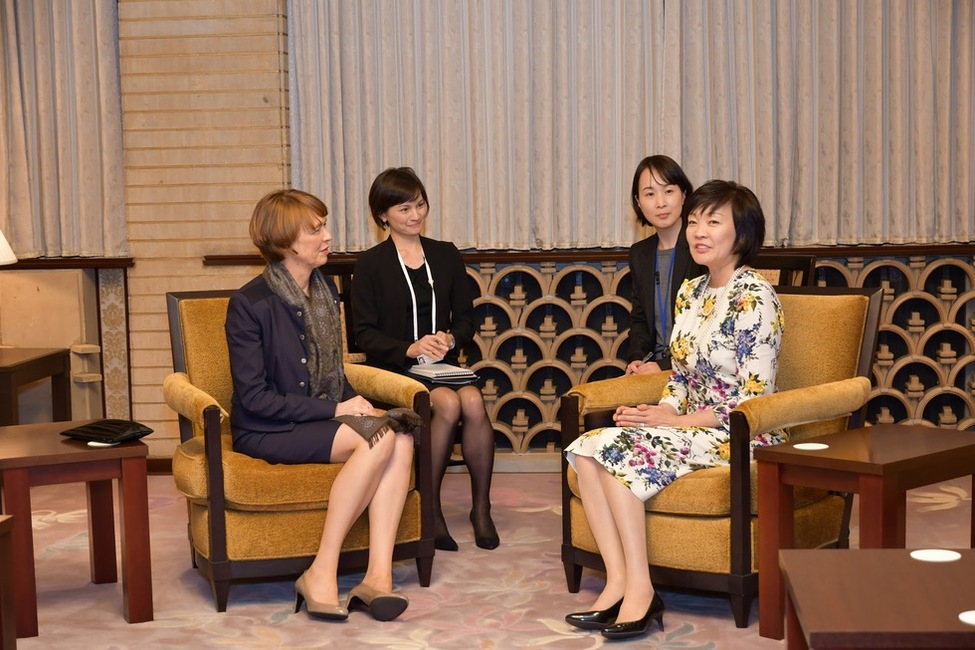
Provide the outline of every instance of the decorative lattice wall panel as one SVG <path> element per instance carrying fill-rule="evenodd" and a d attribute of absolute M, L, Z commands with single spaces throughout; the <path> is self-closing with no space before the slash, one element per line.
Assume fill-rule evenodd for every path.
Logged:
<path fill-rule="evenodd" d="M 907 422 L 971 430 L 975 421 L 975 308 L 975 274 L 971 257 L 916 257 L 822 259 L 817 262 L 817 282 L 830 286 L 882 287 L 884 291 L 879 342 L 872 380 L 874 386 L 868 406 L 867 420 L 872 423 Z"/>
<path fill-rule="evenodd" d="M 555 454 L 558 450 L 558 397 L 576 383 L 622 375 L 628 345 L 630 280 L 627 263 L 618 259 L 601 261 L 468 263 L 468 274 L 481 297 L 475 303 L 479 331 L 471 348 L 465 351 L 462 361 L 485 378 L 484 396 L 495 427 L 499 449 L 519 454 Z M 972 429 L 975 424 L 975 272 L 971 258 L 922 256 L 898 258 L 821 258 L 817 263 L 817 284 L 825 286 L 884 287 L 880 341 L 872 378 L 874 387 L 868 406 L 867 422 L 906 422 Z"/>
<path fill-rule="evenodd" d="M 499 447 L 519 454 L 557 451 L 559 425 L 557 419 L 559 397 L 576 383 L 622 375 L 624 370 L 629 327 L 630 295 L 629 270 L 624 261 L 593 262 L 501 263 L 469 264 L 468 275 L 481 297 L 475 302 L 478 330 L 473 344 L 464 351 L 460 361 L 475 370 L 484 380 L 484 397 L 495 427 Z"/>

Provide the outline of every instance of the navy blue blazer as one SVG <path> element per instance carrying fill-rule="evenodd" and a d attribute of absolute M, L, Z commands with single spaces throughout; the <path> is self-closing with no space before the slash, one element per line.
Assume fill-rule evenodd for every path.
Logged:
<path fill-rule="evenodd" d="M 307 339 L 302 311 L 293 309 L 274 293 L 262 276 L 258 276 L 230 296 L 226 324 L 226 331 L 234 389 L 230 421 L 233 435 L 247 431 L 266 433 L 292 430 L 296 422 L 333 419 L 338 401 L 315 398 L 310 393 Z M 342 402 L 356 395 L 346 380 Z M 334 285 L 328 284 L 335 296 Z"/>
<path fill-rule="evenodd" d="M 659 237 L 655 234 L 632 245 L 629 254 L 630 275 L 632 286 L 630 330 L 628 344 L 629 361 L 643 359 L 647 354 L 656 349 L 656 332 L 654 324 L 656 311 L 656 286 L 655 282 L 656 262 L 656 253 Z M 674 265 L 669 302 L 671 307 L 669 325 L 673 325 L 674 315 L 673 306 L 683 280 L 701 276 L 707 271 L 691 259 L 688 243 L 683 228 L 676 243 Z M 671 369 L 669 354 L 666 358 L 655 360 L 662 369 Z"/>
<path fill-rule="evenodd" d="M 355 267 L 351 287 L 351 296 L 356 344 L 367 356 L 368 363 L 401 372 L 417 363 L 405 353 L 414 340 L 414 316 L 410 290 L 398 259 L 394 242 L 389 239 L 360 254 Z M 432 275 L 437 306 L 436 330 L 448 331 L 455 337 L 456 346 L 445 356 L 445 362 L 457 364 L 457 352 L 472 341 L 475 331 L 473 304 L 475 293 L 460 252 L 453 243 L 420 237 L 421 245 Z"/>

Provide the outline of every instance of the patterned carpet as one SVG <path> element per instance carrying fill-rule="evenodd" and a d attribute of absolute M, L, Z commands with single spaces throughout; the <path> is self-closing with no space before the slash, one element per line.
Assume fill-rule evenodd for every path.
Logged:
<path fill-rule="evenodd" d="M 586 570 L 580 594 L 567 594 L 559 556 L 560 520 L 558 474 L 497 474 L 493 490 L 494 512 L 503 543 L 495 552 L 477 549 L 467 517 L 470 505 L 469 484 L 466 475 L 448 475 L 444 491 L 450 501 L 445 508 L 451 530 L 461 547 L 459 553 L 437 553 L 431 588 L 419 587 L 413 562 L 396 565 L 396 588 L 411 599 L 409 610 L 395 622 L 378 623 L 362 612 L 354 612 L 346 623 L 314 621 L 303 612 L 294 615 L 292 582 L 234 584 L 227 613 L 215 612 L 207 584 L 190 566 L 185 529 L 185 506 L 168 476 L 151 476 L 149 485 L 155 621 L 128 626 L 121 615 L 121 586 L 90 584 L 84 492 L 77 485 L 43 487 L 32 490 L 38 589 L 40 637 L 19 640 L 18 648 L 125 648 L 148 647 L 223 648 L 385 648 L 404 650 L 551 648 L 562 650 L 636 646 L 656 649 L 783 648 L 784 643 L 758 637 L 757 603 L 748 629 L 736 629 L 725 598 L 661 591 L 667 606 L 664 630 L 630 642 L 606 642 L 600 635 L 573 629 L 563 622 L 564 613 L 587 608 L 602 585 L 602 576 Z M 967 545 L 972 482 L 966 478 L 910 492 L 907 546 L 963 547 Z M 361 573 L 342 577 L 343 592 L 358 583 Z"/>

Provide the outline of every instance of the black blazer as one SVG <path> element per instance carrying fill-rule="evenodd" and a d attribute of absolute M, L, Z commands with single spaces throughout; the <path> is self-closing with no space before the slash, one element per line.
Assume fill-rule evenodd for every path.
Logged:
<path fill-rule="evenodd" d="M 628 347 L 629 361 L 642 359 L 650 352 L 656 348 L 656 331 L 654 325 L 656 304 L 655 294 L 656 253 L 659 237 L 655 234 L 632 245 L 629 254 L 630 275 L 632 285 L 630 329 Z M 671 287 L 670 305 L 673 306 L 683 280 L 701 276 L 707 271 L 691 259 L 685 233 L 682 228 L 676 243 L 674 265 Z M 663 370 L 671 367 L 669 354 L 666 358 L 655 360 Z M 671 308 L 669 325 L 673 325 L 674 313 Z"/>
<path fill-rule="evenodd" d="M 410 290 L 398 259 L 394 242 L 389 239 L 360 254 L 354 270 L 351 286 L 351 298 L 356 344 L 365 353 L 369 364 L 401 371 L 416 364 L 416 360 L 406 356 L 407 349 L 414 341 L 414 313 Z M 458 351 L 472 341 L 475 331 L 473 304 L 475 294 L 459 251 L 453 243 L 420 237 L 421 245 L 433 279 L 437 306 L 436 321 L 437 330 L 448 331 L 455 337 L 456 346 L 445 356 L 445 362 L 456 364 Z"/>
<path fill-rule="evenodd" d="M 301 312 L 290 307 L 274 293 L 262 276 L 258 276 L 230 296 L 225 326 L 234 388 L 230 416 L 231 428 L 234 435 L 245 431 L 266 432 L 292 431 L 296 422 L 327 420 L 334 418 L 337 401 L 316 398 L 310 394 L 310 375 L 306 361 L 308 357 L 306 330 Z M 342 401 L 357 395 L 346 380 Z M 335 287 L 329 284 L 334 296 Z"/>

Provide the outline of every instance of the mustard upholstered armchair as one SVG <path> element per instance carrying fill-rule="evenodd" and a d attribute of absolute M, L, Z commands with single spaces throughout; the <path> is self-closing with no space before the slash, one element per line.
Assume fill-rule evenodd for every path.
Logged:
<path fill-rule="evenodd" d="M 173 455 L 173 475 L 178 489 L 188 500 L 188 531 L 193 565 L 210 581 L 217 610 L 225 612 L 231 581 L 238 579 L 268 578 L 296 576 L 309 566 L 317 551 L 327 510 L 329 489 L 342 465 L 275 465 L 232 451 L 228 414 L 233 389 L 224 327 L 230 291 L 168 293 L 167 302 L 175 371 L 165 379 L 163 387 L 166 403 L 178 413 L 181 442 Z M 394 373 L 346 362 L 345 371 L 352 388 L 378 406 L 413 408 L 426 423 L 415 437 L 417 442 L 413 484 L 406 501 L 394 551 L 394 560 L 415 558 L 421 586 L 430 585 L 434 552 L 431 494 L 429 430 L 429 393 L 421 383 Z M 369 527 L 365 513 L 353 526 L 346 539 L 340 559 L 340 570 L 366 566 Z"/>
<path fill-rule="evenodd" d="M 752 599 L 757 595 L 757 507 L 754 464 L 750 461 L 749 442 L 754 435 L 778 428 L 787 428 L 792 440 L 842 431 L 860 425 L 872 383 L 867 378 L 872 364 L 879 325 L 881 290 L 804 287 L 777 287 L 786 320 L 779 360 L 778 393 L 748 400 L 731 413 L 730 465 L 699 470 L 681 477 L 646 502 L 647 556 L 655 585 L 728 593 L 737 626 L 747 626 Z M 563 449 L 584 430 L 612 424 L 611 411 L 621 404 L 656 403 L 668 379 L 668 372 L 595 381 L 572 388 L 561 398 L 560 411 Z M 850 498 L 818 490 L 796 488 L 796 546 L 802 548 L 847 544 Z M 563 531 L 562 557 L 569 592 L 579 591 L 582 567 L 604 569 L 583 509 L 576 474 L 562 458 Z"/>

